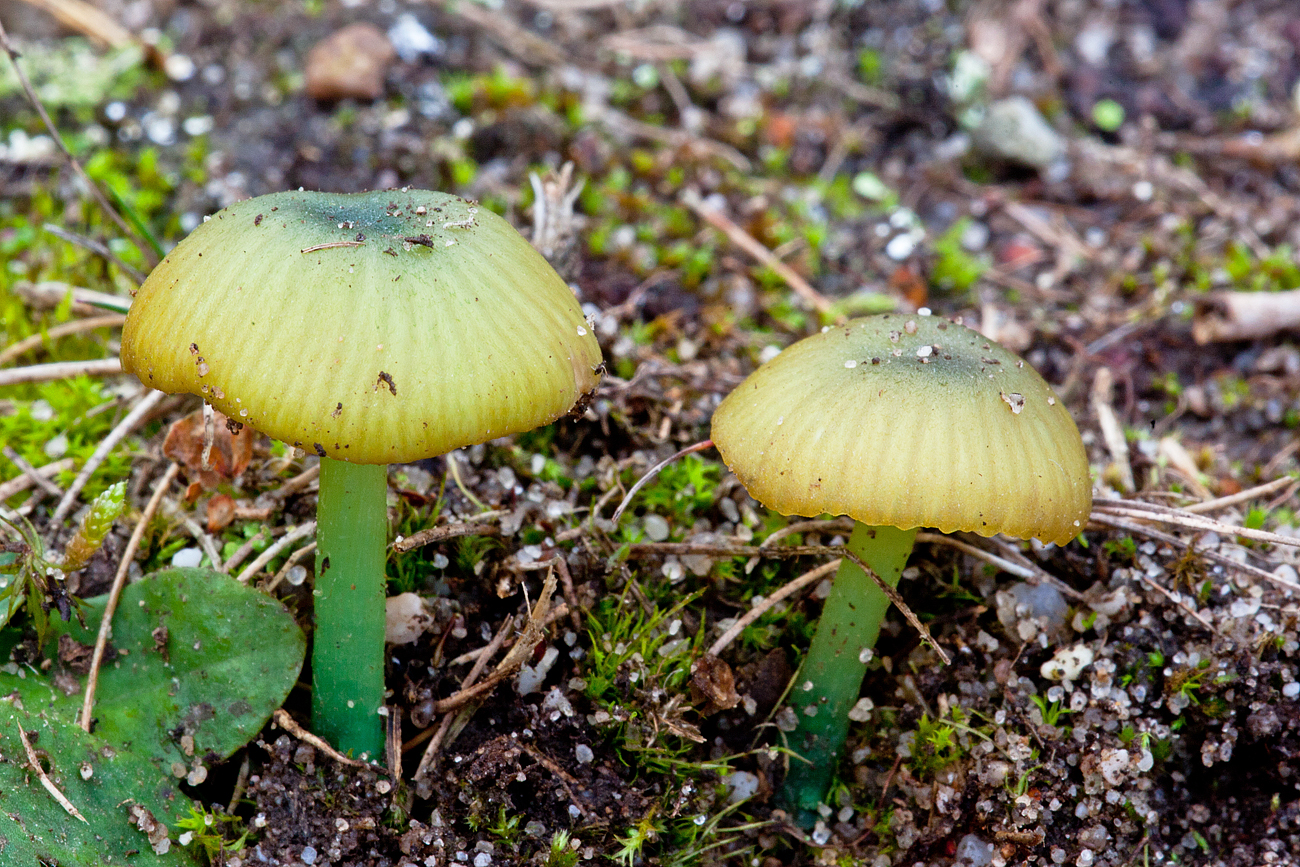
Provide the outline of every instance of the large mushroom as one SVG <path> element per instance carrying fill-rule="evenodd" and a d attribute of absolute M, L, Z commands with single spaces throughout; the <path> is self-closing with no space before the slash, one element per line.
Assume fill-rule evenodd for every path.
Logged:
<path fill-rule="evenodd" d="M 848 515 L 857 522 L 847 546 L 886 583 L 895 587 L 908 558 L 918 527 L 1032 538 L 1064 544 L 1081 532 L 1091 507 L 1091 486 L 1085 452 L 1076 426 L 1047 383 L 1020 358 L 972 330 L 934 316 L 882 315 L 854 320 L 795 343 L 752 374 L 721 403 L 713 417 L 712 438 L 726 463 L 756 500 L 787 516 Z M 788 741 L 793 754 L 781 797 L 803 825 L 811 824 L 828 786 L 847 733 L 849 711 L 858 699 L 867 662 L 890 602 L 874 581 L 846 557 L 837 573 L 816 632 L 790 696 L 799 724 Z"/>
<path fill-rule="evenodd" d="M 210 217 L 168 255 L 140 289 L 123 328 L 122 365 L 153 389 L 196 394 L 230 418 L 320 457 L 313 663 L 313 727 L 345 750 L 377 756 L 382 745 L 382 729 L 387 463 L 409 462 L 550 423 L 596 387 L 601 361 L 599 348 L 571 291 L 545 261 L 505 220 L 470 201 L 442 193 L 406 189 L 349 195 L 299 191 L 272 194 L 237 203 Z"/>

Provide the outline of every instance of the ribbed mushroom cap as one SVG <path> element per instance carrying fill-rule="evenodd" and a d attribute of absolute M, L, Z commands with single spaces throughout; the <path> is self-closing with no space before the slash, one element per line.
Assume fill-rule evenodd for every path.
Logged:
<path fill-rule="evenodd" d="M 540 255 L 506 221 L 472 202 L 438 192 L 397 190 L 348 195 L 307 192 L 276 193 L 237 203 L 212 216 L 172 251 L 140 288 L 123 328 L 122 366 L 154 389 L 198 394 L 227 416 L 295 446 L 356 463 L 408 462 L 552 422 L 595 388 L 602 355 L 572 292 Z"/>
<path fill-rule="evenodd" d="M 714 415 L 712 437 L 723 458 L 754 498 L 782 514 L 813 516 L 825 513 L 848 516 L 871 526 L 935 527 L 943 531 L 971 531 L 987 536 L 999 533 L 1065 543 L 1080 532 L 1091 508 L 1091 488 L 1086 455 L 1076 426 L 1047 383 L 1020 358 L 972 330 L 937 317 L 888 315 L 857 319 L 795 343 L 752 374 L 720 404 Z"/>

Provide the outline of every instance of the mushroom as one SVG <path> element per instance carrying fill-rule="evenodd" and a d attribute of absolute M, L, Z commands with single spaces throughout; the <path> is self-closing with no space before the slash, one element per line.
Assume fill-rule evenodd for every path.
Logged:
<path fill-rule="evenodd" d="M 237 203 L 210 217 L 170 253 L 141 287 L 123 326 L 122 365 L 153 389 L 196 394 L 228 417 L 320 457 L 313 665 L 313 728 L 345 750 L 377 756 L 382 745 L 383 668 L 387 463 L 414 461 L 552 422 L 595 388 L 602 363 L 599 348 L 570 289 L 535 250 L 503 219 L 470 201 L 442 193 L 406 189 L 348 195 L 298 191 L 272 194 Z"/>
<path fill-rule="evenodd" d="M 887 584 L 896 586 L 919 527 L 1038 538 L 1063 545 L 1081 532 L 1092 504 L 1087 458 L 1075 424 L 1048 384 L 1020 358 L 970 329 L 938 317 L 883 315 L 853 320 L 793 344 L 742 382 L 715 410 L 711 436 L 725 462 L 755 499 L 786 516 L 849 515 L 856 523 L 847 546 Z M 840 566 L 790 700 L 799 722 L 788 743 L 794 753 L 781 797 L 805 826 L 814 822 L 847 733 L 849 711 L 857 701 L 867 663 L 889 603 L 881 588 L 847 557 Z"/>

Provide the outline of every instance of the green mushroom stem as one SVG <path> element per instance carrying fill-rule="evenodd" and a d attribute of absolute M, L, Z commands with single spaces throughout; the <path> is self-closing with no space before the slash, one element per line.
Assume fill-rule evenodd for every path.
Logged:
<path fill-rule="evenodd" d="M 385 561 L 387 534 L 387 466 L 383 464 L 355 464 L 322 456 L 317 529 L 317 571 L 314 596 L 315 622 L 312 663 L 313 669 L 312 721 L 314 731 L 347 753 L 381 758 L 384 738 L 379 711 L 384 699 Z"/>
<path fill-rule="evenodd" d="M 817 808 L 823 802 L 847 735 L 850 711 L 858 700 L 869 657 L 864 651 L 874 647 L 890 602 L 877 583 L 847 556 L 838 568 L 818 626 L 791 694 L 791 705 L 798 718 L 798 727 L 789 734 L 790 762 L 780 799 L 800 826 L 811 827 L 818 817 Z M 892 527 L 868 526 L 857 522 L 847 547 L 891 587 L 896 587 L 913 545 L 917 529 L 902 530 Z"/>

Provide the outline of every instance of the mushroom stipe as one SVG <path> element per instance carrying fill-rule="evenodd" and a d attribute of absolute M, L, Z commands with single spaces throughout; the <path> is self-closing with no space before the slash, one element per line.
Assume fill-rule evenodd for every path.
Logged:
<path fill-rule="evenodd" d="M 1077 428 L 1046 382 L 1018 357 L 969 329 L 936 317 L 885 315 L 854 320 L 798 342 L 753 373 L 720 404 L 713 417 L 712 438 L 727 465 L 757 500 L 782 514 L 812 517 L 826 513 L 853 517 L 856 524 L 848 546 L 886 585 L 896 586 L 920 527 L 1039 538 L 1064 545 L 1081 531 L 1090 511 L 1091 489 L 1086 456 Z M 817 629 L 789 698 L 799 723 L 788 739 L 793 754 L 780 798 L 801 825 L 811 827 L 828 787 L 848 730 L 848 713 L 858 699 L 864 674 L 890 602 L 860 566 L 845 558 L 835 577 Z"/>
<path fill-rule="evenodd" d="M 383 745 L 382 730 L 387 463 L 412 461 L 553 422 L 596 387 L 601 368 L 600 350 L 571 291 L 541 256 L 503 219 L 470 201 L 442 193 L 403 189 L 348 195 L 298 191 L 272 194 L 238 203 L 212 216 L 171 252 L 140 289 L 123 329 L 122 366 L 156 389 L 197 394 L 231 418 L 319 455 L 321 463 L 313 657 L 313 729 L 344 750 L 377 758 Z"/>

